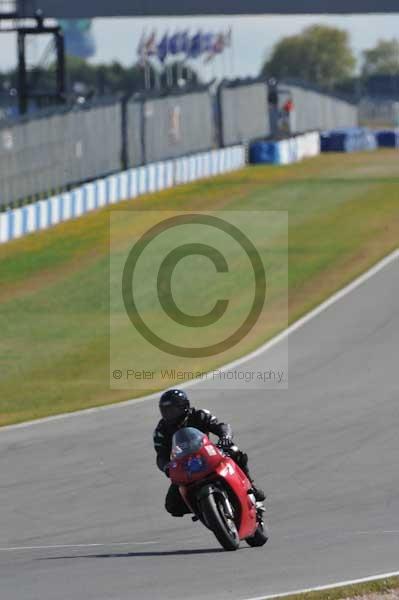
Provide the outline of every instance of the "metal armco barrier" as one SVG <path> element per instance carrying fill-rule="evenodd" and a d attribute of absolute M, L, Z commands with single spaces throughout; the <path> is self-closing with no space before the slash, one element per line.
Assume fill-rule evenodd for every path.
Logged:
<path fill-rule="evenodd" d="M 368 97 L 361 100 L 359 106 L 359 116 L 360 122 L 364 125 L 376 127 L 399 127 L 399 102 L 394 100 L 389 100 L 385 99 Z"/>
<path fill-rule="evenodd" d="M 211 149 L 215 143 L 215 133 L 210 92 L 205 89 L 190 93 L 176 94 L 155 98 L 140 98 L 129 101 L 127 107 L 127 145 L 128 167 L 177 157 Z M 138 139 L 138 130 L 140 134 Z"/>
<path fill-rule="evenodd" d="M 62 222 L 78 217 L 98 208 L 142 195 L 166 189 L 181 184 L 239 169 L 245 165 L 246 153 L 244 145 L 229 148 L 214 150 L 168 161 L 159 162 L 128 170 L 84 185 L 69 192 L 53 196 L 47 199 L 19 208 L 0 213 L 0 244 L 31 233 L 45 229 Z"/>
<path fill-rule="evenodd" d="M 266 82 L 254 80 L 250 82 L 224 82 L 219 86 L 218 95 L 219 127 L 220 145 L 225 147 L 234 144 L 248 142 L 252 139 L 270 136 L 270 125 L 268 101 L 268 86 Z"/>
<path fill-rule="evenodd" d="M 16 201 L 57 190 L 121 170 L 122 129 L 121 124 L 122 113 L 120 101 L 109 105 L 95 105 L 87 109 L 78 109 L 60 112 L 33 119 L 0 124 L 0 205 L 6 205 Z"/>
<path fill-rule="evenodd" d="M 271 133 L 267 81 L 256 79 L 221 82 L 215 98 L 206 86 L 200 86 L 190 91 L 172 92 L 167 95 L 138 95 L 127 101 L 115 100 L 105 103 L 62 109 L 57 112 L 33 116 L 28 120 L 0 122 L 0 206 L 6 207 L 19 202 L 28 202 L 59 193 L 74 186 L 127 169 L 209 150 L 216 147 L 228 147 L 270 137 Z M 352 126 L 357 123 L 357 107 L 336 98 L 306 88 L 291 85 L 280 88 L 280 109 L 287 97 L 293 101 L 294 109 L 286 119 L 282 118 L 276 132 L 279 136 L 302 132 Z"/>
<path fill-rule="evenodd" d="M 293 103 L 293 109 L 288 118 L 288 129 L 291 134 L 315 130 L 320 130 L 334 129 L 342 127 L 357 127 L 359 118 L 357 106 L 346 101 L 323 93 L 312 89 L 289 84 L 282 83 L 279 87 L 279 101 L 280 109 L 282 109 L 286 100 L 291 99 Z"/>

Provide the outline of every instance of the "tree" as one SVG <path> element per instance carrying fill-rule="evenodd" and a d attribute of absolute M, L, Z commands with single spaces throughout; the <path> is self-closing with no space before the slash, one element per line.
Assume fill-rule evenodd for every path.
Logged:
<path fill-rule="evenodd" d="M 339 82 L 349 78 L 353 75 L 356 63 L 349 41 L 349 34 L 345 30 L 319 25 L 314 25 L 303 30 L 300 34 L 283 38 L 275 45 L 270 58 L 264 65 L 261 74 L 278 79 L 291 78 L 299 79 L 325 87 L 332 88 Z"/>
<path fill-rule="evenodd" d="M 139 91 L 144 88 L 144 68 L 137 64 L 125 68 L 120 63 L 115 61 L 110 64 L 105 64 L 93 65 L 80 58 L 67 56 L 67 72 L 68 90 L 70 94 L 78 89 L 84 89 L 93 95 L 108 96 L 118 94 L 127 95 Z"/>
<path fill-rule="evenodd" d="M 363 60 L 362 73 L 364 77 L 369 77 L 375 75 L 399 75 L 399 41 L 395 39 L 391 40 L 379 40 L 377 44 L 374 48 L 367 50 L 363 52 Z"/>
<path fill-rule="evenodd" d="M 160 68 L 150 64 L 146 74 L 144 66 L 139 63 L 126 67 L 117 62 L 106 64 L 93 65 L 80 58 L 68 56 L 66 65 L 67 81 L 67 95 L 71 100 L 77 96 L 81 96 L 91 98 L 101 96 L 130 95 L 145 90 L 146 80 L 150 82 L 152 91 L 158 87 L 166 90 L 170 86 L 174 87 L 201 83 L 199 76 L 194 69 L 185 64 L 175 62 L 164 67 Z M 29 87 L 33 91 L 39 91 L 45 95 L 55 90 L 55 69 L 53 64 L 46 68 L 41 66 L 29 71 L 28 76 Z M 18 85 L 18 74 L 16 69 L 5 73 L 0 73 L 0 104 L 9 105 L 11 97 L 10 91 L 15 91 Z"/>
<path fill-rule="evenodd" d="M 170 84 L 174 88 L 183 87 L 186 85 L 197 85 L 202 83 L 198 73 L 190 66 L 184 62 L 180 61 L 176 61 L 164 67 L 162 71 L 159 73 L 160 77 L 160 81 L 163 88 L 167 88 Z"/>

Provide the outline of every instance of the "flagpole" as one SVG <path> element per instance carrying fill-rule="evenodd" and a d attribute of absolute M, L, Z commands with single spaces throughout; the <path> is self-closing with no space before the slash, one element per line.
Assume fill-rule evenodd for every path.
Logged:
<path fill-rule="evenodd" d="M 164 43 L 165 45 L 164 52 L 160 58 L 161 61 L 163 65 L 163 68 L 165 76 L 166 83 L 166 87 L 169 88 L 171 87 L 170 80 L 170 72 L 168 59 L 169 55 L 169 30 L 166 30 L 162 39 L 162 44 Z"/>
<path fill-rule="evenodd" d="M 233 30 L 231 26 L 230 31 L 230 64 L 231 62 L 230 71 L 231 73 L 233 78 L 235 78 L 235 54 L 234 49 L 233 34 Z"/>
<path fill-rule="evenodd" d="M 170 88 L 173 86 L 173 75 L 171 72 L 171 66 L 167 58 L 166 61 L 165 67 L 166 71 L 166 75 L 167 87 Z M 172 79 L 171 77 L 172 74 Z"/>
<path fill-rule="evenodd" d="M 150 60 L 150 63 L 151 69 L 153 73 L 154 85 L 154 89 L 159 90 L 161 89 L 160 76 L 159 71 L 156 64 Z"/>
<path fill-rule="evenodd" d="M 155 84 L 157 90 L 160 91 L 162 87 L 160 72 L 156 66 L 154 66 Z"/>
<path fill-rule="evenodd" d="M 150 90 L 151 86 L 151 78 L 150 74 L 149 63 L 147 59 L 145 62 L 145 89 L 146 91 Z"/>
<path fill-rule="evenodd" d="M 228 69 L 226 48 L 224 48 L 221 59 L 223 59 L 221 61 L 222 79 L 229 78 L 227 77 L 228 73 Z"/>
<path fill-rule="evenodd" d="M 203 29 L 199 30 L 200 34 L 200 44 L 199 48 L 198 65 L 198 71 L 199 69 L 200 59 L 201 59 L 203 55 L 204 47 L 203 42 L 204 44 L 204 38 L 202 34 L 202 30 Z"/>
<path fill-rule="evenodd" d="M 216 66 L 215 61 L 216 63 L 215 58 L 214 56 L 211 61 L 211 79 L 213 80 L 217 79 Z"/>
<path fill-rule="evenodd" d="M 177 65 L 177 73 L 176 78 L 177 76 L 177 83 L 180 88 L 180 82 L 182 81 L 183 77 L 183 64 L 182 60 L 178 60 Z"/>
<path fill-rule="evenodd" d="M 145 61 L 146 63 L 145 56 L 145 44 L 146 28 L 144 28 L 141 34 L 141 35 L 137 49 L 138 62 L 139 68 L 140 66 L 143 71 L 143 84 L 144 90 L 146 87 L 146 80 Z"/>
<path fill-rule="evenodd" d="M 189 84 L 190 85 L 191 85 L 192 75 L 191 65 L 189 63 L 187 59 L 186 62 L 186 73 L 187 77 L 186 78 Z"/>
<path fill-rule="evenodd" d="M 186 37 L 185 38 L 185 47 L 183 51 L 185 50 L 185 55 L 183 59 L 182 60 L 182 77 L 184 77 L 185 82 L 185 86 L 186 88 L 189 84 L 189 75 L 187 66 L 187 62 L 189 54 L 190 44 L 190 29 L 185 30 L 185 32 Z M 185 78 L 184 75 L 184 69 L 185 71 Z"/>

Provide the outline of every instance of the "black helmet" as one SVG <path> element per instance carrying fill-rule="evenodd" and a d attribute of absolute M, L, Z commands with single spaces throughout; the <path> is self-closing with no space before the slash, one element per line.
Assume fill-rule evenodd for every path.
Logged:
<path fill-rule="evenodd" d="M 163 393 L 160 399 L 159 406 L 160 411 L 163 418 L 168 424 L 178 424 L 183 421 L 189 410 L 190 404 L 186 393 L 177 389 L 172 389 Z"/>

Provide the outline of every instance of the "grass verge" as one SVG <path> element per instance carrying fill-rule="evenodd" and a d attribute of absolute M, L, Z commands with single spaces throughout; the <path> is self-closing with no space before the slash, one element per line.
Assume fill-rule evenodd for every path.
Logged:
<path fill-rule="evenodd" d="M 288 167 L 252 167 L 230 175 L 204 181 L 120 204 L 0 247 L 0 425 L 121 401 L 139 395 L 141 391 L 109 390 L 109 341 L 108 337 L 109 283 L 109 211 L 136 208 L 142 210 L 256 210 L 287 211 L 289 216 L 289 322 L 294 321 L 398 246 L 399 234 L 399 184 L 397 151 L 346 155 L 327 155 Z M 235 359 L 259 346 L 285 325 L 278 307 L 285 302 L 276 295 L 273 320 L 260 321 L 247 337 L 223 361 Z M 121 248 L 129 243 L 131 232 L 121 219 L 118 231 L 118 242 Z M 216 359 L 205 368 L 217 367 L 220 363 Z M 125 343 L 121 329 L 121 347 Z M 163 387 L 159 381 L 153 387 Z"/>
<path fill-rule="evenodd" d="M 391 578 L 377 579 L 372 581 L 320 590 L 299 594 L 295 594 L 283 596 L 285 600 L 342 600 L 352 598 L 359 598 L 366 597 L 371 594 L 383 595 L 395 590 L 399 590 L 399 577 L 389 577 Z M 279 598 L 276 595 L 276 600 Z"/>

